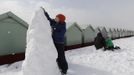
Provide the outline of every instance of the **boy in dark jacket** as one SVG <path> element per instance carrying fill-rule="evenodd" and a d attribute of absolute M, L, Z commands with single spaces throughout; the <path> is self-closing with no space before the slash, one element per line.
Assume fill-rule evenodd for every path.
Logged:
<path fill-rule="evenodd" d="M 65 57 L 64 42 L 64 37 L 66 30 L 66 26 L 65 19 L 66 19 L 64 15 L 63 14 L 59 14 L 55 16 L 57 17 L 55 19 L 51 19 L 48 14 L 45 10 L 45 9 L 41 7 L 44 11 L 44 13 L 47 19 L 49 20 L 51 28 L 52 28 L 52 36 L 54 43 L 55 46 L 57 50 L 58 56 L 57 60 L 56 61 L 58 65 L 61 70 L 62 73 L 65 74 L 66 74 L 68 69 L 68 65 Z"/>
<path fill-rule="evenodd" d="M 104 37 L 103 37 L 101 33 L 99 32 L 97 35 L 97 36 L 94 41 L 94 44 L 97 50 L 106 46 Z"/>

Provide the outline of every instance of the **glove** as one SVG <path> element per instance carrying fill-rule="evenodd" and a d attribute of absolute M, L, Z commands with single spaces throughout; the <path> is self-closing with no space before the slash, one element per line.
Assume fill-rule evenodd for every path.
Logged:
<path fill-rule="evenodd" d="M 45 13 L 46 11 L 43 7 L 40 7 Z"/>

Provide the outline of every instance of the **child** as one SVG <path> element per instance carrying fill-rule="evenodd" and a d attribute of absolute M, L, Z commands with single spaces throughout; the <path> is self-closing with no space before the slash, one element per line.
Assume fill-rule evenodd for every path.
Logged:
<path fill-rule="evenodd" d="M 104 46 L 105 50 L 111 50 L 113 51 L 119 49 L 121 48 L 117 46 L 114 47 L 114 45 L 111 38 L 106 38 L 105 41 L 106 44 L 105 48 Z"/>
<path fill-rule="evenodd" d="M 44 13 L 47 19 L 49 20 L 51 28 L 52 28 L 52 36 L 54 43 L 55 46 L 57 50 L 58 56 L 57 60 L 56 60 L 58 65 L 61 70 L 62 73 L 65 74 L 66 74 L 68 69 L 68 65 L 65 57 L 64 44 L 64 37 L 66 30 L 66 22 L 65 21 L 66 17 L 62 14 L 60 14 L 56 15 L 55 19 L 51 19 L 48 14 L 45 10 L 45 9 L 41 7 L 44 11 Z"/>
<path fill-rule="evenodd" d="M 111 38 L 107 38 L 105 41 L 106 44 L 105 49 L 106 50 L 112 50 L 113 52 L 114 48 L 114 45 Z"/>
<path fill-rule="evenodd" d="M 106 46 L 105 44 L 105 40 L 101 33 L 99 32 L 97 35 L 97 36 L 94 41 L 94 44 L 97 50 L 102 48 Z"/>

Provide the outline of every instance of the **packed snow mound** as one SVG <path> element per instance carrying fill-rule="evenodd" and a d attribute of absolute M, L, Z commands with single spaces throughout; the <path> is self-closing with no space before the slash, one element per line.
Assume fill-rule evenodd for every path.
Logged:
<path fill-rule="evenodd" d="M 34 16 L 31 24 L 29 27 L 27 34 L 27 46 L 26 53 L 25 57 L 26 57 L 24 62 L 23 65 L 22 70 L 23 68 L 23 75 L 60 75 L 60 73 L 57 66 L 56 61 L 57 53 L 54 45 L 53 42 L 51 35 L 51 28 L 47 19 L 46 18 L 42 9 L 41 9 L 37 11 Z"/>

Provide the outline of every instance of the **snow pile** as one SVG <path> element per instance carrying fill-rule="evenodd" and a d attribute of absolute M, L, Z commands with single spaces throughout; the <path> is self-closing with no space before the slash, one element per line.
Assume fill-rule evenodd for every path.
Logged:
<path fill-rule="evenodd" d="M 20 62 L 16 62 L 12 64 L 7 64 L 0 66 L 0 75 L 22 75 L 21 69 L 22 67 L 22 61 L 18 61 Z"/>
<path fill-rule="evenodd" d="M 31 24 L 29 27 L 27 35 L 27 43 L 26 56 L 25 60 L 23 64 L 23 75 L 60 75 L 59 69 L 58 68 L 56 62 L 57 53 L 52 40 L 51 33 L 51 29 L 49 23 L 44 14 L 43 9 L 42 11 L 41 9 L 36 12 Z"/>

